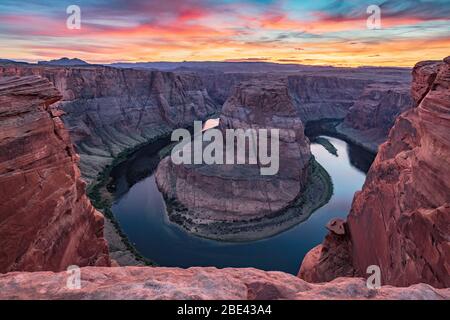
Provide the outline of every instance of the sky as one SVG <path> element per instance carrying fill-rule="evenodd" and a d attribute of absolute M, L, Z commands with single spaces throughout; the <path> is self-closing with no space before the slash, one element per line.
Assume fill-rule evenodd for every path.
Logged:
<path fill-rule="evenodd" d="M 0 0 L 0 58 L 33 62 L 63 57 L 78 58 L 94 63 L 160 61 L 260 61 L 322 65 L 349 66 L 373 65 L 382 66 L 412 66 L 420 60 L 439 60 L 450 55 L 450 0 L 352 0 L 348 1 L 326 0 L 151 0 L 144 1 L 130 0 L 26 0 Z M 78 5 L 81 11 L 80 29 L 69 29 L 66 24 L 69 14 L 65 11 L 69 5 Z M 376 5 L 380 7 L 381 29 L 367 28 L 368 5 Z"/>

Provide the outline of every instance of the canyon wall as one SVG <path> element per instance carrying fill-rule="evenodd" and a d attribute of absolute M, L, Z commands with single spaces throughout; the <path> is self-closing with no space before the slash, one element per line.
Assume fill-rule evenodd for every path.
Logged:
<path fill-rule="evenodd" d="M 376 111 L 379 119 L 390 118 L 385 123 L 392 124 L 395 116 L 404 108 L 404 104 L 398 105 L 398 101 L 388 105 L 394 98 L 382 98 L 386 93 L 380 90 L 380 107 L 369 114 L 364 114 L 368 108 L 357 107 L 375 104 L 369 94 L 364 94 L 364 88 L 376 82 L 394 87 L 398 87 L 409 80 L 405 69 L 379 68 L 369 69 L 359 68 L 355 69 L 323 67 L 297 67 L 289 72 L 277 72 L 276 66 L 272 66 L 269 72 L 221 72 L 216 70 L 200 69 L 181 71 L 175 73 L 151 70 L 123 69 L 93 65 L 72 67 L 35 65 L 5 64 L 0 66 L 0 76 L 40 75 L 50 80 L 63 95 L 59 108 L 65 112 L 62 118 L 81 158 L 80 165 L 82 175 L 88 183 L 92 182 L 100 171 L 116 156 L 125 149 L 144 143 L 157 136 L 168 133 L 175 128 L 191 126 L 193 121 L 204 119 L 220 110 L 220 106 L 232 93 L 233 88 L 242 82 L 254 79 L 278 80 L 287 78 L 290 94 L 303 122 L 333 118 L 343 119 L 349 114 L 349 118 L 339 132 L 346 137 L 373 151 L 385 137 L 387 130 L 376 132 L 379 136 L 371 140 L 371 134 L 377 124 L 366 122 L 364 128 L 355 125 L 358 120 L 371 118 Z"/>
<path fill-rule="evenodd" d="M 410 93 L 409 77 L 404 74 L 405 70 L 394 70 L 390 73 L 382 68 L 373 68 L 371 74 L 363 70 L 344 71 L 340 74 L 294 75 L 288 76 L 288 81 L 290 92 L 299 110 L 300 115 L 304 123 L 327 120 L 344 120 L 334 128 L 327 128 L 333 133 L 371 152 L 376 153 L 380 144 L 386 141 L 388 133 L 398 115 L 408 109 L 413 107 L 413 102 Z"/>
<path fill-rule="evenodd" d="M 145 142 L 157 136 L 179 127 L 192 126 L 193 120 L 202 119 L 217 111 L 217 106 L 209 96 L 200 78 L 191 74 L 181 76 L 168 72 L 121 69 L 100 66 L 66 67 L 5 65 L 0 67 L 0 76 L 8 76 L 39 75 L 50 80 L 63 95 L 58 107 L 66 113 L 61 117 L 81 157 L 80 167 L 84 178 L 90 183 L 95 178 L 98 172 L 123 150 Z"/>
<path fill-rule="evenodd" d="M 35 76 L 0 78 L 0 244 L 0 272 L 19 270 L 31 271 L 42 270 L 60 271 L 73 264 L 81 266 L 92 265 L 106 266 L 110 264 L 106 242 L 103 238 L 103 216 L 92 207 L 85 193 L 85 184 L 81 179 L 77 164 L 79 159 L 73 148 L 68 134 L 60 118 L 61 112 L 50 105 L 61 99 L 60 93 L 48 80 Z"/>
<path fill-rule="evenodd" d="M 365 87 L 362 93 L 356 101 L 348 110 L 343 123 L 337 126 L 336 130 L 340 133 L 344 135 L 355 144 L 360 145 L 373 152 L 376 153 L 379 145 L 386 141 L 389 131 L 392 127 L 397 117 L 403 112 L 413 107 L 414 103 L 410 91 L 410 84 L 397 83 L 393 84 L 375 83 Z"/>
<path fill-rule="evenodd" d="M 410 93 L 410 70 L 398 68 L 358 68 L 354 69 L 325 67 L 313 67 L 305 68 L 299 67 L 291 72 L 247 72 L 243 70 L 239 72 L 222 72 L 215 70 L 207 70 L 195 69 L 189 72 L 196 72 L 203 81 L 210 96 L 220 105 L 233 93 L 233 89 L 242 82 L 251 80 L 286 81 L 288 85 L 290 94 L 304 124 L 316 121 L 331 120 L 345 121 L 332 130 L 342 137 L 376 154 L 379 145 L 386 140 L 389 131 L 398 115 L 404 111 L 414 106 Z"/>
<path fill-rule="evenodd" d="M 417 106 L 403 113 L 396 121 L 389 135 L 388 141 L 381 146 L 378 154 L 368 174 L 362 191 L 356 193 L 347 222 L 343 224 L 344 234 L 330 232 L 323 244 L 313 249 L 305 258 L 300 270 L 299 276 L 308 281 L 318 282 L 327 281 L 339 276 L 350 275 L 364 275 L 368 266 L 377 264 L 381 269 L 382 284 L 402 286 L 423 282 L 439 287 L 450 287 L 450 246 L 448 235 L 450 226 L 450 56 L 442 62 L 428 61 L 418 63 L 413 70 L 412 95 Z"/>
<path fill-rule="evenodd" d="M 242 82 L 251 80 L 256 79 L 262 80 L 267 79 L 278 79 L 282 77 L 273 74 L 267 73 L 259 73 L 237 72 L 229 72 L 225 73 L 212 70 L 207 70 L 203 71 L 201 70 L 194 72 L 202 79 L 209 94 L 219 105 L 223 105 L 228 98 L 233 92 L 234 88 Z"/>
<path fill-rule="evenodd" d="M 407 288 L 384 287 L 371 291 L 363 278 L 339 278 L 328 283 L 313 284 L 283 272 L 267 272 L 255 269 L 175 268 L 125 267 L 117 268 L 101 268 L 110 264 L 106 244 L 102 237 L 103 217 L 93 209 L 85 195 L 85 186 L 77 166 L 78 159 L 60 117 L 64 113 L 55 107 L 61 95 L 46 79 L 33 76 L 0 78 L 0 272 L 19 270 L 64 270 L 69 264 L 98 266 L 81 268 L 81 290 L 67 289 L 67 272 L 11 272 L 0 275 L 0 299 L 278 299 L 450 299 L 449 289 L 436 289 L 426 284 L 417 284 Z M 414 70 L 413 96 L 418 106 L 400 116 L 390 134 L 389 141 L 383 145 L 361 193 L 357 194 L 347 223 L 335 221 L 327 227 L 331 230 L 323 245 L 316 248 L 305 259 L 300 274 L 314 282 L 327 281 L 343 275 L 364 275 L 367 264 L 380 264 L 384 284 L 407 285 L 418 282 L 427 282 L 437 287 L 448 286 L 449 247 L 448 238 L 450 205 L 449 196 L 449 108 L 449 57 L 445 63 L 427 62 L 418 64 Z M 225 122 L 234 126 L 245 122 L 239 109 L 229 107 L 224 114 Z M 254 101 L 250 94 L 240 99 L 237 94 L 236 101 Z M 195 91 L 195 78 L 185 86 Z M 42 73 L 32 67 L 27 73 Z M 82 92 L 89 89 L 90 84 L 83 86 Z"/>
<path fill-rule="evenodd" d="M 67 288 L 67 273 L 38 272 L 30 273 L 11 273 L 0 276 L 0 299 L 38 299 L 125 300 L 130 299 L 197 300 L 201 299 L 214 300 L 263 300 L 286 299 L 294 300 L 349 299 L 357 299 L 436 300 L 450 300 L 450 289 L 437 289 L 425 284 L 419 284 L 404 288 L 398 288 L 390 286 L 382 287 L 376 290 L 367 288 L 365 279 L 359 278 L 340 278 L 328 283 L 320 284 L 314 284 L 308 283 L 292 275 L 281 272 L 268 272 L 250 268 L 230 268 L 222 269 L 199 267 L 186 269 L 174 268 L 146 267 L 128 267 L 114 268 L 86 267 L 81 269 L 81 288 L 76 290 Z"/>
<path fill-rule="evenodd" d="M 288 77 L 288 84 L 290 93 L 299 110 L 301 118 L 304 122 L 328 119 L 343 119 L 347 114 L 350 108 L 361 94 L 366 86 L 374 81 L 367 79 L 355 79 L 343 77 L 331 76 L 294 75 Z"/>

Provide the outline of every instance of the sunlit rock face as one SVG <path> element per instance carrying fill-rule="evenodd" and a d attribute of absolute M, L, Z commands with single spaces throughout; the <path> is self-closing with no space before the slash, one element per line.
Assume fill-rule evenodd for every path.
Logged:
<path fill-rule="evenodd" d="M 167 197 L 176 199 L 184 206 L 195 211 L 198 219 L 205 219 L 209 221 L 222 221 L 247 220 L 265 216 L 283 209 L 299 196 L 304 186 L 308 173 L 308 165 L 311 157 L 308 139 L 304 136 L 303 125 L 288 93 L 285 83 L 276 81 L 251 81 L 240 84 L 224 105 L 220 118 L 220 129 L 225 138 L 227 129 L 279 129 L 279 171 L 274 175 L 262 175 L 259 159 L 257 164 L 248 164 L 248 157 L 245 164 L 230 164 L 174 165 L 170 158 L 165 158 L 158 167 L 156 177 L 159 188 Z"/>
<path fill-rule="evenodd" d="M 450 287 L 450 246 L 449 242 L 450 214 L 450 58 L 446 58 L 443 62 L 427 61 L 418 63 L 413 71 L 412 95 L 417 106 L 398 117 L 387 141 L 381 147 L 361 192 L 356 193 L 346 226 L 347 230 L 346 235 L 329 237 L 307 255 L 300 271 L 300 276 L 308 281 L 323 281 L 342 275 L 337 269 L 364 275 L 369 265 L 378 265 L 381 270 L 382 283 L 403 286 L 423 282 L 439 287 Z M 337 255 L 328 249 L 339 247 L 338 251 L 344 259 L 337 259 Z"/>
<path fill-rule="evenodd" d="M 73 148 L 68 135 L 60 118 L 61 112 L 50 105 L 61 99 L 60 92 L 46 79 L 35 76 L 26 77 L 8 77 L 0 78 L 0 266 L 0 272 L 19 270 L 29 271 L 42 270 L 60 271 L 73 264 L 81 266 L 92 265 L 108 266 L 110 264 L 106 242 L 103 238 L 103 216 L 93 208 L 85 193 L 85 184 L 81 179 L 77 164 L 79 159 Z"/>
<path fill-rule="evenodd" d="M 71 138 L 81 157 L 81 172 L 86 181 L 90 182 L 95 179 L 99 171 L 123 150 L 140 144 L 162 134 L 166 134 L 175 128 L 190 126 L 194 120 L 203 119 L 217 110 L 217 106 L 208 95 L 200 78 L 192 74 L 177 75 L 167 72 L 125 69 L 97 66 L 64 67 L 60 66 L 30 66 L 8 65 L 0 67 L 0 75 L 39 75 L 50 80 L 63 95 L 58 107 L 66 113 L 62 118 Z"/>

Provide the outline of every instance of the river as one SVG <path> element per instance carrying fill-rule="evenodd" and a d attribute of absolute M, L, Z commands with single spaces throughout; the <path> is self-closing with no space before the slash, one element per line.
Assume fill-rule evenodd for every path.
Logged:
<path fill-rule="evenodd" d="M 338 217 L 345 218 L 349 211 L 355 191 L 360 190 L 365 180 L 365 171 L 370 165 L 372 157 L 363 150 L 337 138 L 326 136 L 321 136 L 328 139 L 337 150 L 337 156 L 330 153 L 320 144 L 312 143 L 311 150 L 316 159 L 330 174 L 334 187 L 333 196 L 327 204 L 313 213 L 309 219 L 282 233 L 266 239 L 243 243 L 229 243 L 210 240 L 191 235 L 168 221 L 165 211 L 165 204 L 156 184 L 152 172 L 154 165 L 147 169 L 147 177 L 132 185 L 126 183 L 126 178 L 136 166 L 144 167 L 150 156 L 138 155 L 134 160 L 124 164 L 114 172 L 117 183 L 117 190 L 112 210 L 121 227 L 138 251 L 144 256 L 162 266 L 192 267 L 196 266 L 237 267 L 253 267 L 265 270 L 274 270 L 297 274 L 301 261 L 307 252 L 322 241 L 327 232 L 325 225 L 331 218 Z"/>

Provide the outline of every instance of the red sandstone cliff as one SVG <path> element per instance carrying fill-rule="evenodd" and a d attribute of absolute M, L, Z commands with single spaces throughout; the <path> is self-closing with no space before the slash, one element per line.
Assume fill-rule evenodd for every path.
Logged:
<path fill-rule="evenodd" d="M 110 264 L 106 243 L 103 237 L 103 216 L 92 207 L 85 194 L 85 184 L 80 178 L 80 173 L 77 166 L 78 156 L 74 151 L 68 135 L 60 118 L 61 112 L 49 106 L 61 99 L 61 95 L 48 80 L 35 76 L 11 77 L 0 78 L 0 241 L 0 273 L 15 270 L 35 271 L 40 270 L 62 270 L 73 264 L 81 266 L 94 265 L 106 266 Z"/>
<path fill-rule="evenodd" d="M 314 249 L 305 257 L 298 276 L 308 281 L 318 282 L 327 281 L 339 276 L 348 275 L 364 275 L 369 265 L 377 265 L 381 268 L 382 284 L 405 286 L 415 283 L 424 282 L 437 287 L 450 287 L 450 245 L 449 241 L 450 219 L 450 56 L 442 62 L 428 61 L 418 63 L 413 70 L 413 79 L 412 94 L 417 106 L 401 115 L 390 132 L 388 141 L 380 147 L 379 153 L 369 172 L 362 190 L 356 194 L 348 217 L 344 236 L 331 232 L 322 244 Z"/>

